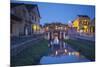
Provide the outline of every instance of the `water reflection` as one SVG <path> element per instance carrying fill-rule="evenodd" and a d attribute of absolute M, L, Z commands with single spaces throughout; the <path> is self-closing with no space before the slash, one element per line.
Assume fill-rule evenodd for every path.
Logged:
<path fill-rule="evenodd" d="M 67 49 L 63 50 L 66 52 L 64 53 L 67 53 Z"/>
<path fill-rule="evenodd" d="M 81 55 L 80 54 L 79 52 L 71 48 L 71 46 L 63 41 L 64 40 L 60 40 L 56 38 L 56 39 L 53 40 L 49 40 L 49 45 L 48 43 L 50 51 L 48 56 L 43 56 L 41 60 L 40 59 L 40 64 L 48 64 L 61 63 L 65 62 L 63 63 L 67 62 L 65 63 L 69 62 L 67 63 L 71 62 L 69 63 L 74 62 L 84 62 L 82 61 L 86 62 L 84 61 L 90 61 Z"/>
<path fill-rule="evenodd" d="M 58 55 L 58 51 L 56 51 L 56 55 Z"/>
<path fill-rule="evenodd" d="M 71 52 L 68 52 L 69 57 L 71 54 Z"/>
<path fill-rule="evenodd" d="M 49 43 L 50 49 L 50 55 L 57 56 L 67 55 L 72 56 L 72 55 L 75 56 L 80 56 L 80 53 L 71 48 L 68 44 L 61 40 L 58 40 L 56 37 L 55 39 L 50 41 Z"/>

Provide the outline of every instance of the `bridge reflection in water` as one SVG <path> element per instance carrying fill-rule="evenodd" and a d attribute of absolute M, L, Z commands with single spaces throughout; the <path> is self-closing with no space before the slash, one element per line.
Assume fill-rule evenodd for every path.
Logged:
<path fill-rule="evenodd" d="M 40 64 L 51 64 L 64 63 L 80 62 L 88 62 L 89 60 L 84 57 L 84 56 L 80 54 L 81 53 L 77 51 L 73 49 L 72 49 L 70 45 L 64 42 L 64 33 L 62 36 L 61 33 L 57 32 L 52 32 L 52 34 L 49 34 L 49 38 L 47 39 L 49 39 L 48 46 L 50 50 L 48 54 L 48 56 L 43 56 L 40 61 Z"/>
<path fill-rule="evenodd" d="M 50 50 L 49 55 L 52 56 L 56 56 L 69 55 L 73 55 L 80 56 L 80 53 L 71 48 L 70 46 L 62 41 L 60 41 L 59 44 L 53 44 L 52 42 L 51 46 L 49 43 L 50 46 L 49 47 Z"/>

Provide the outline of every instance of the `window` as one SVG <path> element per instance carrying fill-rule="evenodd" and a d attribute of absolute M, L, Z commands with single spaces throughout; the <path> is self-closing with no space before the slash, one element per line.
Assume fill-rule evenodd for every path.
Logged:
<path fill-rule="evenodd" d="M 31 16 L 32 20 L 34 20 L 34 16 Z"/>
<path fill-rule="evenodd" d="M 35 23 L 37 20 L 36 15 L 35 17 Z"/>
<path fill-rule="evenodd" d="M 23 17 L 26 17 L 26 11 L 27 10 L 23 9 Z"/>
<path fill-rule="evenodd" d="M 88 21 L 84 21 L 84 25 L 88 25 Z"/>

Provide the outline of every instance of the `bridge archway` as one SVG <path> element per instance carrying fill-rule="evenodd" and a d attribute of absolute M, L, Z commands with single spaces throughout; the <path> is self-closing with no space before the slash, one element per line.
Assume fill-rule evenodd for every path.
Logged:
<path fill-rule="evenodd" d="M 67 32 L 63 31 L 48 31 L 50 32 L 46 32 L 46 35 L 48 40 L 52 40 L 56 37 L 60 40 L 62 40 L 66 38 Z"/>

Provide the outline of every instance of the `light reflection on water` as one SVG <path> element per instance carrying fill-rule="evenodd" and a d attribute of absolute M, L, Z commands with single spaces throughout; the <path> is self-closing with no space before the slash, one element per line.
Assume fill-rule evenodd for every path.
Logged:
<path fill-rule="evenodd" d="M 85 62 L 90 61 L 84 57 L 82 56 L 84 55 L 79 54 L 81 53 L 71 48 L 68 44 L 63 42 L 64 41 L 60 41 L 59 44 L 54 45 L 53 42 L 52 42 L 48 44 L 52 46 L 48 48 L 50 48 L 50 52 L 49 52 L 48 56 L 43 56 L 41 60 L 40 59 L 40 64 L 48 64 L 61 63 L 67 63 L 71 62 L 69 63 L 74 62 Z"/>
<path fill-rule="evenodd" d="M 80 54 L 78 51 L 76 51 L 73 49 L 66 43 L 62 41 L 59 42 L 59 44 L 53 44 L 53 41 L 51 41 L 49 45 L 50 46 L 51 44 L 50 50 L 51 50 L 50 54 L 51 53 L 50 55 L 57 56 L 67 55 L 72 56 L 70 55 L 78 56 L 79 58 Z"/>
<path fill-rule="evenodd" d="M 74 62 L 85 62 L 89 61 L 87 62 L 91 61 L 87 59 L 82 55 L 81 55 L 79 51 L 77 51 L 72 48 L 71 47 L 71 46 L 63 41 L 63 39 L 58 39 L 58 37 L 55 38 L 50 40 L 49 39 L 48 45 L 48 49 L 49 47 L 50 51 L 48 55 L 49 56 L 43 56 L 40 61 L 40 64 L 49 64 L 62 63 L 67 63 L 71 62 L 69 63 Z"/>

